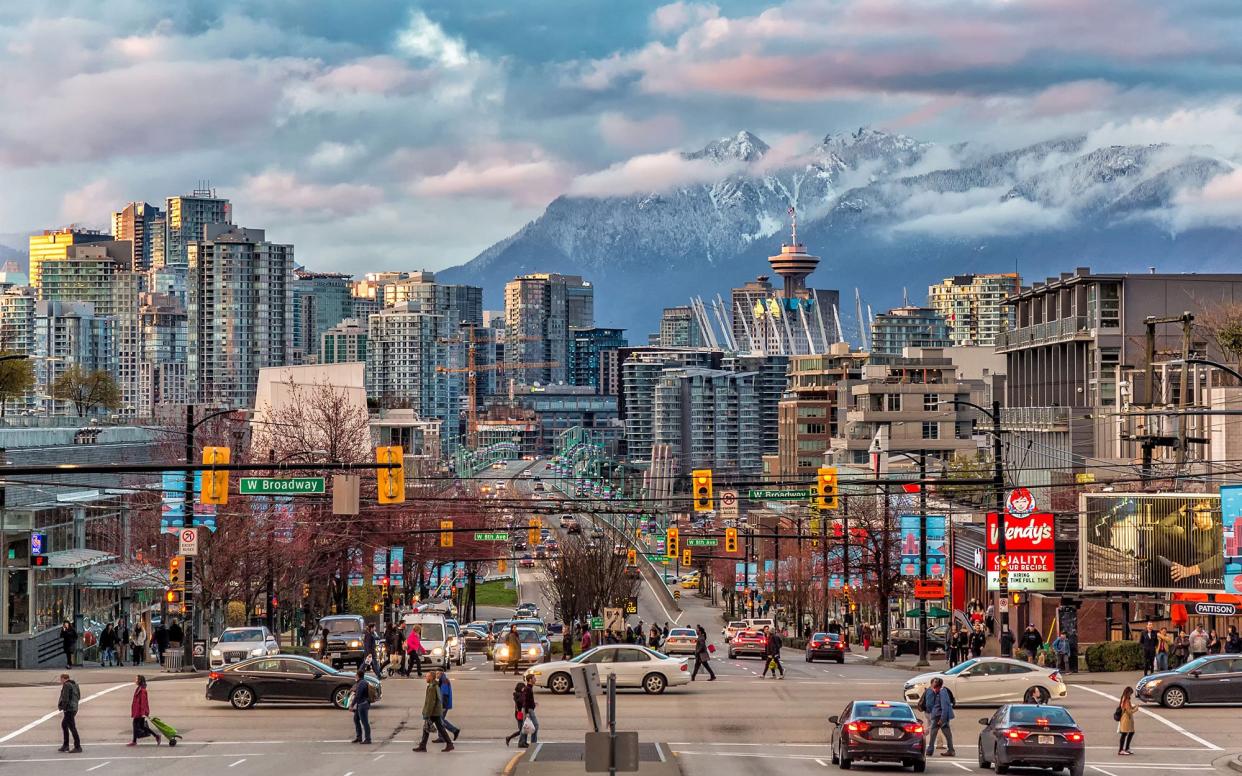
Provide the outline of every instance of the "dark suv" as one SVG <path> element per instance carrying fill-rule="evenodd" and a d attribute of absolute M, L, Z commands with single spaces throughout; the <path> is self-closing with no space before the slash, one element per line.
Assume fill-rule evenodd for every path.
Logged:
<path fill-rule="evenodd" d="M 311 644 L 312 655 L 321 656 L 322 661 L 338 669 L 347 664 L 360 666 L 366 655 L 364 650 L 365 622 L 362 616 L 354 615 L 331 615 L 321 618 Z M 323 632 L 326 628 L 328 633 L 326 645 L 322 642 Z"/>

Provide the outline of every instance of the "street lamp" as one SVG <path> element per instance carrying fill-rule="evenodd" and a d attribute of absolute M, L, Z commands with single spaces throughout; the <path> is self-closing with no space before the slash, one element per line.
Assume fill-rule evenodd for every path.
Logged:
<path fill-rule="evenodd" d="M 1175 365 L 1192 364 L 1212 367 L 1228 373 L 1240 381 L 1242 381 L 1242 373 L 1236 369 L 1225 364 L 1215 361 L 1203 358 L 1195 358 L 1178 359 L 1170 361 L 1169 363 Z M 0 356 L 0 361 L 4 358 Z"/>
<path fill-rule="evenodd" d="M 927 510 L 926 485 L 923 481 L 927 479 L 927 450 L 920 450 L 917 460 L 910 453 L 900 452 L 898 454 L 918 463 L 919 469 L 919 554 L 917 577 L 921 579 L 925 577 L 928 563 Z M 928 655 L 927 631 L 928 625 L 927 602 L 924 598 L 918 598 L 919 618 L 919 657 L 915 667 L 925 667 L 929 665 Z"/>

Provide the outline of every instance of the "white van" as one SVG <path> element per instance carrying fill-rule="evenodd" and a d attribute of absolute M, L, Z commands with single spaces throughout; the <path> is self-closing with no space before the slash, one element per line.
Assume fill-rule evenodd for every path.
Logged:
<path fill-rule="evenodd" d="M 451 662 L 448 646 L 449 631 L 444 614 L 436 612 L 409 613 L 403 617 L 404 630 L 407 635 L 412 627 L 419 630 L 421 642 L 426 653 L 420 657 L 425 667 L 449 669 Z"/>
<path fill-rule="evenodd" d="M 776 625 L 774 619 L 768 618 L 749 618 L 745 620 L 747 629 L 761 632 L 764 627 L 769 627 L 772 631 L 776 631 Z"/>

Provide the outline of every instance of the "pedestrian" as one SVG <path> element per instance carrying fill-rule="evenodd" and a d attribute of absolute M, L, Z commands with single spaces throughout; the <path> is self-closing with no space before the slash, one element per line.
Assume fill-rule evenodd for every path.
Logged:
<path fill-rule="evenodd" d="M 117 665 L 123 665 L 126 661 L 130 638 L 130 632 L 128 627 L 124 618 L 118 618 L 114 628 Z"/>
<path fill-rule="evenodd" d="M 355 683 L 352 687 L 350 705 L 352 709 L 356 735 L 352 743 L 368 745 L 372 743 L 371 736 L 371 728 L 369 722 L 369 712 L 372 701 L 372 692 L 370 683 L 367 681 L 365 669 L 361 667 L 357 670 Z"/>
<path fill-rule="evenodd" d="M 766 678 L 768 671 L 771 670 L 773 679 L 777 679 L 777 671 L 780 671 L 780 679 L 784 679 L 785 673 L 780 658 L 783 642 L 779 634 L 771 630 L 770 626 L 764 626 L 763 631 L 765 638 L 764 658 L 765 662 L 764 669 L 760 679 Z"/>
<path fill-rule="evenodd" d="M 82 749 L 78 732 L 76 726 L 76 716 L 80 699 L 80 688 L 67 672 L 60 675 L 61 689 L 57 709 L 62 712 L 62 745 L 58 751 L 63 752 L 82 753 Z M 69 749 L 70 735 L 73 740 L 73 748 Z"/>
<path fill-rule="evenodd" d="M 537 744 L 539 725 L 535 712 L 536 704 L 533 685 L 534 681 L 534 676 L 528 676 L 515 692 L 514 697 L 522 716 L 518 744 L 519 748 L 526 748 L 532 744 Z M 528 727 L 530 731 L 528 736 Z"/>
<path fill-rule="evenodd" d="M 650 628 L 649 643 L 650 646 L 657 649 L 662 648 L 664 641 L 660 627 L 654 623 Z"/>
<path fill-rule="evenodd" d="M 63 622 L 60 634 L 61 641 L 66 663 L 66 668 L 72 668 L 78 633 L 70 621 L 67 620 Z"/>
<path fill-rule="evenodd" d="M 1068 672 L 1070 646 L 1069 641 L 1063 632 L 1059 632 L 1052 644 L 1053 651 L 1056 657 L 1057 669 L 1062 672 Z"/>
<path fill-rule="evenodd" d="M 1213 655 L 1221 653 L 1222 647 L 1222 642 L 1215 630 L 1210 630 L 1208 637 L 1208 654 Z"/>
<path fill-rule="evenodd" d="M 643 620 L 640 618 L 636 627 L 635 630 L 637 641 L 640 645 L 646 645 L 646 629 Z"/>
<path fill-rule="evenodd" d="M 418 745 L 412 749 L 416 752 L 426 752 L 428 742 L 432 729 L 437 731 L 440 738 L 446 742 L 443 752 L 449 752 L 455 748 L 443 724 L 442 717 L 444 709 L 436 671 L 430 670 L 427 676 L 422 715 L 423 721 L 422 737 Z"/>
<path fill-rule="evenodd" d="M 525 681 L 516 683 L 512 694 L 512 698 L 514 703 L 514 716 L 516 721 L 517 727 L 516 731 L 506 736 L 505 741 L 507 747 L 513 739 L 521 736 L 524 718 L 524 712 L 523 708 L 525 693 Z"/>
<path fill-rule="evenodd" d="M 969 650 L 971 658 L 977 658 L 981 656 L 983 648 L 986 642 L 986 637 L 981 625 L 976 624 L 974 627 L 969 639 Z"/>
<path fill-rule="evenodd" d="M 116 633 L 112 623 L 106 623 L 101 633 L 99 639 L 100 661 L 101 667 L 107 667 L 110 662 L 115 663 L 115 655 Z"/>
<path fill-rule="evenodd" d="M 1143 675 L 1145 676 L 1158 669 L 1155 668 L 1155 658 L 1159 643 L 1159 635 L 1154 628 L 1154 624 L 1150 619 L 1146 624 L 1145 629 L 1139 637 L 1139 643 L 1143 656 L 1144 665 L 1143 668 Z"/>
<path fill-rule="evenodd" d="M 968 658 L 970 647 L 970 634 L 967 628 L 963 625 L 959 625 L 957 634 L 954 639 L 956 649 L 957 663 L 963 662 Z"/>
<path fill-rule="evenodd" d="M 662 630 L 662 638 L 666 639 L 669 635 L 670 631 L 670 626 L 668 621 L 665 621 Z"/>
<path fill-rule="evenodd" d="M 1159 672 L 1168 670 L 1173 646 L 1173 639 L 1166 627 L 1161 627 L 1157 634 L 1157 641 L 1155 657 L 1155 670 Z"/>
<path fill-rule="evenodd" d="M 870 623 L 864 623 L 862 626 L 862 641 L 864 652 L 869 651 L 871 647 L 872 635 L 872 629 Z"/>
<path fill-rule="evenodd" d="M 168 635 L 169 647 L 174 650 L 181 649 L 184 644 L 184 630 L 179 620 L 173 619 L 168 631 Z"/>
<path fill-rule="evenodd" d="M 363 647 L 365 656 L 363 666 L 364 668 L 368 661 L 377 679 L 382 680 L 382 667 L 379 663 L 378 654 L 378 645 L 379 641 L 374 623 L 368 623 L 365 630 Z"/>
<path fill-rule="evenodd" d="M 928 714 L 929 724 L 929 736 L 926 751 L 928 756 L 933 756 L 938 735 L 943 732 L 947 748 L 943 756 L 951 757 L 955 756 L 951 726 L 951 721 L 955 718 L 954 708 L 955 702 L 949 689 L 943 687 L 943 679 L 936 677 L 932 679 L 930 687 L 920 700 L 920 706 Z"/>
<path fill-rule="evenodd" d="M 1170 669 L 1175 669 L 1184 664 L 1187 660 L 1189 652 L 1189 639 L 1186 633 L 1179 629 L 1174 636 L 1170 658 Z"/>
<path fill-rule="evenodd" d="M 995 610 L 993 604 L 988 604 L 984 618 L 984 623 L 989 637 L 994 636 L 995 632 Z"/>
<path fill-rule="evenodd" d="M 521 642 L 516 626 L 511 624 L 509 632 L 505 635 L 505 645 L 507 649 L 507 655 L 513 660 L 513 672 L 516 677 L 520 672 Z"/>
<path fill-rule="evenodd" d="M 320 644 L 318 656 L 321 661 L 325 658 L 328 650 L 329 630 L 326 626 L 321 628 L 319 636 L 319 644 Z"/>
<path fill-rule="evenodd" d="M 605 632 L 604 641 L 605 644 L 616 644 L 620 642 L 614 630 L 609 629 Z"/>
<path fill-rule="evenodd" d="M 147 642 L 147 633 L 141 621 L 139 621 L 135 626 L 130 640 L 132 661 L 134 666 L 138 666 L 145 662 L 145 654 Z"/>
<path fill-rule="evenodd" d="M 695 664 L 691 674 L 691 681 L 695 681 L 698 672 L 702 667 L 706 670 L 710 677 L 708 681 L 712 681 L 716 680 L 716 676 L 710 664 L 710 650 L 708 645 L 706 632 L 701 624 L 697 626 L 697 633 L 695 655 Z"/>
<path fill-rule="evenodd" d="M 581 652 L 585 652 L 592 648 L 592 637 L 591 632 L 588 628 L 584 628 L 582 632 L 580 641 L 581 647 Z"/>
<path fill-rule="evenodd" d="M 157 653 L 155 656 L 157 663 L 164 664 L 165 655 L 169 645 L 169 638 L 168 631 L 161 620 L 160 624 L 154 628 L 152 641 Z"/>
<path fill-rule="evenodd" d="M 1208 635 L 1200 624 L 1189 634 L 1189 651 L 1192 659 L 1196 659 L 1205 655 L 1208 653 Z"/>
<path fill-rule="evenodd" d="M 407 658 L 412 660 L 418 676 L 422 677 L 421 656 L 425 651 L 421 641 L 420 628 L 416 625 L 411 627 L 411 629 L 405 643 Z M 405 668 L 405 676 L 409 677 L 409 665 L 407 664 Z"/>
<path fill-rule="evenodd" d="M 1033 664 L 1037 663 L 1038 654 L 1042 650 L 1044 643 L 1041 635 L 1033 623 L 1028 625 L 1022 636 L 1021 645 L 1028 661 Z"/>
<path fill-rule="evenodd" d="M 1132 699 L 1133 687 L 1127 685 L 1122 692 L 1119 704 L 1114 714 L 1118 722 L 1119 746 L 1118 755 L 1127 756 L 1132 754 L 1130 747 L 1135 732 L 1134 717 L 1136 709 Z"/>
<path fill-rule="evenodd" d="M 1242 635 L 1240 635 L 1236 626 L 1230 625 L 1225 641 L 1224 648 L 1225 653 L 1236 654 L 1242 653 Z"/>
<path fill-rule="evenodd" d="M 138 739 L 148 736 L 154 736 L 157 747 L 161 741 L 160 735 L 149 726 L 148 719 L 150 712 L 146 678 L 142 675 L 136 675 L 135 680 L 136 688 L 131 703 L 132 738 L 128 746 L 136 746 Z"/>
<path fill-rule="evenodd" d="M 453 708 L 453 692 L 451 683 L 447 672 L 441 670 L 438 674 L 438 683 L 442 701 L 443 709 L 441 720 L 445 729 L 452 734 L 453 741 L 457 741 L 461 730 L 447 719 L 448 712 Z M 433 743 L 445 743 L 444 739 L 438 737 Z"/>

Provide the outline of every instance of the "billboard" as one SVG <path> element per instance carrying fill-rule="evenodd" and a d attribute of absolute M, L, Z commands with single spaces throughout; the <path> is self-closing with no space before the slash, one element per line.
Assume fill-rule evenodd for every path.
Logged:
<path fill-rule="evenodd" d="M 1051 552 L 1054 547 L 1054 522 L 1052 513 L 1029 513 L 1023 516 L 1012 513 L 1005 513 L 1005 534 L 1006 552 L 1018 551 Z M 986 517 L 986 548 L 990 551 L 999 550 L 999 521 L 996 513 L 988 513 Z"/>
<path fill-rule="evenodd" d="M 1009 570 L 1008 589 L 1018 591 L 1055 591 L 1054 516 L 1050 513 L 1019 511 L 1005 513 L 1005 547 Z M 999 521 L 997 513 L 988 513 L 986 517 L 985 534 L 987 584 L 989 590 L 999 590 Z M 1033 505 L 1033 498 L 1020 496 L 1023 489 L 1015 489 L 1007 501 L 1011 508 Z"/>
<path fill-rule="evenodd" d="M 1080 564 L 1083 590 L 1143 591 L 1148 592 L 1225 592 L 1225 558 L 1220 496 L 1212 494 L 1129 494 L 1101 493 L 1082 495 L 1080 505 Z"/>
<path fill-rule="evenodd" d="M 1233 594 L 1242 594 L 1242 486 L 1224 486 L 1220 488 L 1223 529 L 1224 561 L 1224 583 L 1226 592 Z"/>
<path fill-rule="evenodd" d="M 921 532 L 920 527 L 920 517 L 916 515 L 899 515 L 900 565 L 900 571 L 903 576 L 929 577 L 940 577 L 946 572 L 946 528 L 947 518 L 943 515 L 926 515 L 927 537 L 927 568 L 919 574 Z"/>

